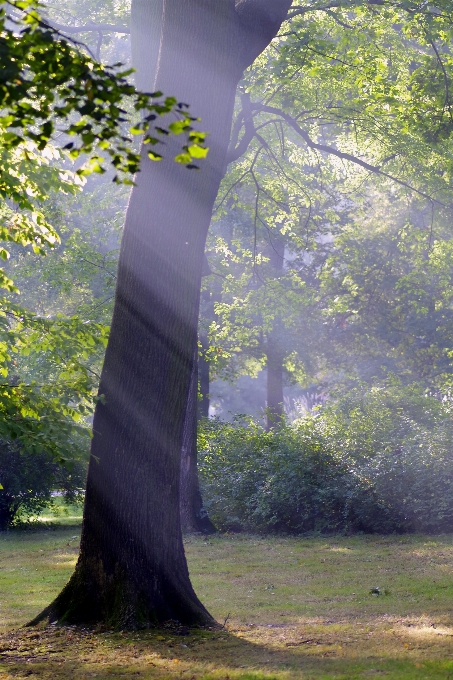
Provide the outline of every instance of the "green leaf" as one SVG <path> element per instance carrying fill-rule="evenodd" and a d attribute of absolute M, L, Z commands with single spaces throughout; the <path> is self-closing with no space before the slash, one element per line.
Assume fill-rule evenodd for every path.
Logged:
<path fill-rule="evenodd" d="M 192 158 L 192 156 L 188 153 L 181 153 L 183 154 L 178 154 L 174 159 L 177 163 L 182 164 L 187 164 L 191 162 Z"/>
<path fill-rule="evenodd" d="M 207 155 L 209 151 L 209 148 L 204 148 L 197 145 L 191 145 L 189 146 L 188 147 L 188 152 L 192 158 L 196 158 L 200 159 L 202 158 L 206 158 Z"/>

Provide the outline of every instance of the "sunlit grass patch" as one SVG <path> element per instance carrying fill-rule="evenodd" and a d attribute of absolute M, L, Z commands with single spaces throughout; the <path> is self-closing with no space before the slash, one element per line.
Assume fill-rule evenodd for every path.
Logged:
<path fill-rule="evenodd" d="M 371 537 L 295 539 L 291 538 L 253 538 L 232 536 L 205 540 L 189 540 L 187 546 L 191 575 L 196 588 L 200 594 L 211 593 L 210 609 L 220 621 L 229 613 L 242 622 L 269 622 L 277 616 L 279 620 L 298 620 L 302 617 L 315 617 L 327 613 L 328 617 L 356 616 L 422 614 L 428 606 L 429 611 L 446 611 L 445 602 L 453 599 L 453 580 L 450 575 L 453 562 L 453 543 L 451 537 L 422 538 L 418 537 Z M 370 595 L 370 590 L 377 586 L 383 595 L 376 596 Z"/>
<path fill-rule="evenodd" d="M 55 496 L 52 500 L 52 504 L 48 507 L 44 509 L 38 514 L 30 516 L 25 516 L 18 515 L 19 528 L 23 529 L 32 528 L 36 529 L 43 528 L 49 525 L 62 526 L 80 526 L 82 519 L 83 509 L 80 503 L 71 504 L 65 502 L 61 496 Z"/>
<path fill-rule="evenodd" d="M 0 536 L 0 632 L 24 624 L 53 598 L 68 579 L 76 563 L 79 547 L 80 528 L 75 528 L 30 532 L 12 531 Z"/>
<path fill-rule="evenodd" d="M 12 532 L 0 538 L 0 614 L 4 633 L 0 641 L 0 679 L 30 677 L 59 679 L 144 677 L 150 680 L 185 678 L 192 680 L 282 680 L 363 679 L 371 676 L 404 680 L 453 677 L 453 536 L 293 538 L 243 536 L 187 537 L 186 546 L 191 577 L 199 596 L 225 628 L 220 631 L 192 631 L 184 637 L 167 630 L 130 633 L 59 628 L 11 630 L 28 620 L 53 599 L 71 573 L 77 557 L 79 531 L 69 528 L 35 532 Z M 380 595 L 369 592 L 378 586 Z"/>

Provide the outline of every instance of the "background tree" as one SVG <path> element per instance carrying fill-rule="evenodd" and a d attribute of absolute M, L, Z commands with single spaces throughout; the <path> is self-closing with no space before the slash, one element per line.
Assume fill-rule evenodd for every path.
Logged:
<path fill-rule="evenodd" d="M 341 365 L 348 375 L 356 375 L 369 382 L 372 377 L 383 379 L 388 372 L 398 375 L 406 383 L 417 382 L 427 389 L 446 394 L 450 389 L 451 363 L 450 308 L 452 265 L 451 258 L 451 234 L 441 210 L 434 216 L 416 201 L 396 202 L 381 195 L 370 197 L 336 241 L 322 274 L 322 290 L 326 300 L 325 315 L 332 343 L 336 348 Z"/>
<path fill-rule="evenodd" d="M 232 218 L 236 256 L 226 255 L 223 263 L 236 273 L 236 283 L 224 268 L 222 315 L 212 326 L 213 343 L 222 350 L 224 369 L 231 375 L 228 350 L 236 346 L 235 358 L 242 354 L 250 339 L 252 353 L 257 358 L 264 338 L 255 283 L 250 283 L 252 275 L 267 280 L 266 265 L 272 242 L 284 238 L 288 256 L 284 268 L 305 285 L 305 297 L 313 303 L 302 312 L 308 322 L 312 309 L 321 323 L 305 334 L 301 325 L 287 345 L 295 350 L 301 338 L 316 337 L 318 346 L 323 323 L 327 323 L 323 309 L 326 287 L 321 291 L 315 268 L 324 266 L 342 226 L 351 222 L 349 213 L 369 201 L 366 188 L 372 175 L 384 196 L 388 191 L 403 210 L 408 189 L 418 194 L 419 209 L 441 213 L 444 220 L 449 212 L 449 190 L 448 175 L 438 171 L 439 166 L 448 167 L 449 161 L 440 157 L 449 144 L 448 121 L 449 46 L 438 50 L 435 41 L 441 39 L 443 19 L 415 12 L 409 16 L 402 9 L 387 6 L 384 13 L 365 6 L 348 13 L 346 7 L 310 13 L 306 7 L 294 10 L 301 18 L 291 20 L 291 31 L 282 40 L 281 49 L 258 58 L 243 81 L 247 96 L 241 95 L 229 154 L 234 163 L 224 181 L 217 218 L 226 221 L 236 205 L 252 218 Z M 324 332 L 321 355 L 315 351 L 298 362 L 299 377 L 304 361 L 309 382 L 327 370 L 331 377 L 336 358 L 329 348 L 329 335 Z M 442 127 L 446 146 L 439 144 L 440 132 L 428 135 L 416 108 L 440 108 L 432 119 L 434 128 Z M 243 287 L 237 279 L 238 261 L 254 241 L 255 252 L 248 269 L 243 255 Z M 211 260 L 219 262 L 223 247 L 232 250 L 228 238 L 211 245 Z M 319 196 L 330 197 L 329 213 L 320 214 Z M 437 67 L 443 75 L 435 89 L 430 76 Z M 391 50 L 392 59 L 381 60 L 385 50 Z M 248 370 L 256 370 L 257 364 L 248 362 Z M 414 90 L 416 103 L 407 95 Z M 286 323 L 285 337 L 292 335 Z M 311 238 L 303 239 L 304 229 Z M 234 317 L 238 322 L 234 332 Z"/>

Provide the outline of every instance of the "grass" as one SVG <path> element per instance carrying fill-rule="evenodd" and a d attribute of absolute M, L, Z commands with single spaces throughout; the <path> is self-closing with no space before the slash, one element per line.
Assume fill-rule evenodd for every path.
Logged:
<path fill-rule="evenodd" d="M 66 503 L 61 496 L 55 496 L 52 500 L 52 504 L 37 515 L 30 516 L 18 514 L 19 527 L 26 529 L 30 529 L 44 528 L 50 525 L 55 526 L 79 526 L 81 523 L 83 508 L 81 503 L 72 504 Z"/>
<path fill-rule="evenodd" d="M 185 543 L 191 575 L 197 593 L 218 621 L 227 623 L 222 631 L 191 631 L 188 636 L 173 628 L 135 633 L 70 628 L 16 629 L 31 618 L 56 595 L 69 576 L 77 558 L 80 528 L 56 526 L 48 530 L 14 531 L 0 538 L 0 680 L 24 678 L 60 679 L 117 678 L 212 680 L 318 680 L 335 678 L 351 680 L 378 677 L 405 680 L 453 678 L 453 536 L 294 538 L 260 538 L 251 536 L 189 537 Z M 380 596 L 369 593 L 374 587 L 380 588 Z"/>

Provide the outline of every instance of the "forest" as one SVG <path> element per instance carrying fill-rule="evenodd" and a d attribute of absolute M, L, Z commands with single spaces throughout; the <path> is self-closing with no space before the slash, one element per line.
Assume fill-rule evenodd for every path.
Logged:
<path fill-rule="evenodd" d="M 451 671 L 453 531 L 453 3 L 404 0 L 135 0 L 5 0 L 0 3 L 0 376 L 0 678 L 185 677 L 195 680 L 272 680 L 364 677 L 371 673 L 393 678 L 447 678 Z"/>

